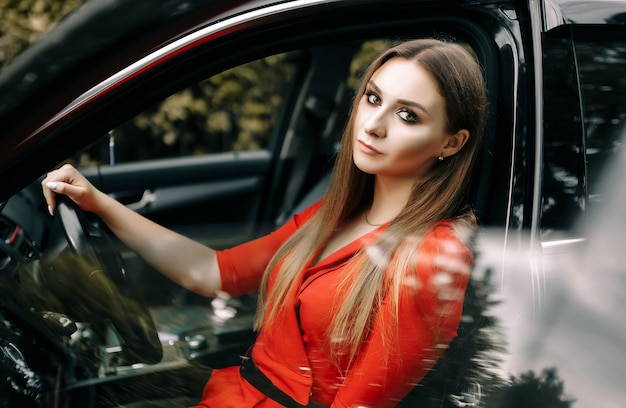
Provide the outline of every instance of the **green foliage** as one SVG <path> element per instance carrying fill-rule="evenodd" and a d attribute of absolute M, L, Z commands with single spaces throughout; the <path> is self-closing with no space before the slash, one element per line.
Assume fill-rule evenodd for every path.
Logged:
<path fill-rule="evenodd" d="M 84 3 L 87 0 L 0 0 L 0 46 L 0 67 L 4 67 L 22 51 L 49 31 L 66 15 Z"/>
<path fill-rule="evenodd" d="M 114 131 L 118 161 L 124 162 L 148 159 L 207 154 L 220 152 L 257 150 L 267 146 L 281 110 L 286 92 L 297 68 L 286 53 L 251 62 L 226 71 L 198 83 L 169 97 L 156 106 L 143 112 Z M 90 165 L 94 157 L 107 157 L 97 152 L 106 142 L 102 141 L 99 147 L 91 148 L 91 153 L 83 154 L 80 165 Z"/>

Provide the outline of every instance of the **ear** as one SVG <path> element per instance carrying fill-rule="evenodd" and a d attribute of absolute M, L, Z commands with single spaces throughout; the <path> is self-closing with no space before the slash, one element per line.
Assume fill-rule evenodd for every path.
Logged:
<path fill-rule="evenodd" d="M 442 155 L 445 158 L 453 155 L 457 153 L 466 143 L 469 138 L 469 131 L 465 129 L 461 129 L 455 134 L 446 136 L 446 141 L 443 148 Z"/>

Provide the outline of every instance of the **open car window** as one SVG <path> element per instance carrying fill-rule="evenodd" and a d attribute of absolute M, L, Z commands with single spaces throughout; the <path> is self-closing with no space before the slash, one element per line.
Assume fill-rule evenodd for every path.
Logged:
<path fill-rule="evenodd" d="M 233 152 L 251 151 L 269 148 L 286 101 L 292 88 L 301 59 L 299 52 L 276 55 L 253 61 L 218 74 L 174 94 L 114 129 L 102 139 L 76 155 L 72 161 L 81 168 L 101 165 L 109 165 L 159 159 Z"/>

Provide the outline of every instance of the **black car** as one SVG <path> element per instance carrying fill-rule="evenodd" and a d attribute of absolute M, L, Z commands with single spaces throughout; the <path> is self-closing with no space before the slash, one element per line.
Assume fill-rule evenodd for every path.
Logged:
<path fill-rule="evenodd" d="M 215 248 L 225 248 L 265 234 L 323 195 L 357 79 L 366 62 L 387 46 L 408 38 L 433 37 L 459 42 L 473 52 L 482 67 L 488 88 L 489 119 L 472 197 L 481 227 L 459 335 L 432 371 L 398 406 L 413 407 L 623 407 L 626 403 L 626 316 L 622 162 L 626 115 L 626 0 L 396 0 L 188 1 L 90 0 L 66 17 L 52 32 L 25 51 L 0 73 L 0 407 L 116 407 L 183 406 L 197 402 L 211 367 L 236 364 L 254 339 L 255 296 L 202 298 L 169 282 L 109 234 L 99 220 L 63 202 L 54 217 L 48 214 L 39 183 L 47 172 L 65 162 L 73 163 L 99 188 L 149 218 Z M 94 264 L 105 273 L 94 275 Z"/>

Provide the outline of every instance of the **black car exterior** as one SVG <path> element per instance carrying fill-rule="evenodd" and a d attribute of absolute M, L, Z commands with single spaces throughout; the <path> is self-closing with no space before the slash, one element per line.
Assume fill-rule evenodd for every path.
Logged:
<path fill-rule="evenodd" d="M 202 299 L 171 285 L 107 235 L 98 221 L 72 210 L 52 218 L 47 214 L 37 183 L 45 173 L 79 151 L 106 152 L 98 165 L 82 169 L 95 185 L 150 218 L 214 247 L 227 247 L 266 233 L 321 194 L 352 93 L 346 81 L 356 55 L 373 42 L 432 36 L 454 39 L 470 47 L 482 65 L 489 92 L 490 116 L 474 190 L 474 203 L 482 228 L 459 336 L 435 368 L 399 406 L 517 407 L 624 406 L 626 369 L 624 297 L 624 258 L 592 226 L 612 227 L 605 219 L 591 217 L 612 207 L 614 186 L 602 177 L 621 154 L 626 114 L 626 1 L 534 0 L 453 0 L 221 1 L 89 1 L 0 73 L 0 235 L 0 407 L 105 407 L 182 406 L 196 402 L 212 367 L 236 363 L 255 336 L 251 329 L 256 297 Z M 203 91 L 208 104 L 218 98 L 204 82 L 233 68 L 279 56 L 288 68 L 279 87 L 284 96 L 271 110 L 271 128 L 264 131 L 261 146 L 239 151 L 217 148 L 214 154 L 182 154 L 171 157 L 123 157 L 113 144 L 103 150 L 102 140 L 114 142 L 120 150 L 132 139 L 128 123 L 142 123 L 142 113 L 172 96 Z M 81 272 L 86 258 L 94 255 L 112 271 L 104 280 L 87 279 Z M 197 124 L 177 117 L 172 138 Z M 231 121 L 243 127 L 246 111 Z M 618 241 L 620 232 L 607 232 Z M 226 130 L 217 139 L 229 139 Z"/>

